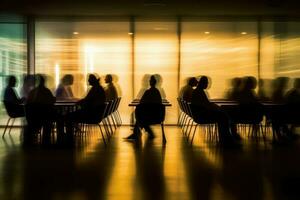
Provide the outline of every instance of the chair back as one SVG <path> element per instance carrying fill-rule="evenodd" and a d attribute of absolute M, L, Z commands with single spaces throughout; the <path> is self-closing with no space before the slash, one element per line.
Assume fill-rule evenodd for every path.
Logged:
<path fill-rule="evenodd" d="M 12 118 L 14 118 L 19 117 L 17 113 L 18 113 L 18 109 L 17 107 L 21 105 L 16 105 L 16 104 L 5 101 L 3 101 L 4 106 L 8 116 Z"/>

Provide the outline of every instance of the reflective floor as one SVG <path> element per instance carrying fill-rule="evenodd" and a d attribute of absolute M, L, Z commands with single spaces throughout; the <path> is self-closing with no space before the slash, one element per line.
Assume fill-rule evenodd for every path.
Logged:
<path fill-rule="evenodd" d="M 300 142 L 298 141 L 289 144 L 273 145 L 269 137 L 266 142 L 254 140 L 243 135 L 243 144 L 241 148 L 228 149 L 217 147 L 216 142 L 208 139 L 199 131 L 195 138 L 193 145 L 189 144 L 182 135 L 181 131 L 178 127 L 172 126 L 166 127 L 167 145 L 162 146 L 160 127 L 155 127 L 154 130 L 157 136 L 154 140 L 149 140 L 145 133 L 140 143 L 125 142 L 122 138 L 128 135 L 131 131 L 129 126 L 125 126 L 118 129 L 106 147 L 105 147 L 98 131 L 92 132 L 85 137 L 77 137 L 77 146 L 73 149 L 67 149 L 51 147 L 44 148 L 40 146 L 24 149 L 20 146 L 20 129 L 16 128 L 12 130 L 11 136 L 7 135 L 0 142 L 0 199 L 26 199 L 30 200 L 35 199 L 73 200 L 121 199 L 231 199 L 300 199 Z"/>

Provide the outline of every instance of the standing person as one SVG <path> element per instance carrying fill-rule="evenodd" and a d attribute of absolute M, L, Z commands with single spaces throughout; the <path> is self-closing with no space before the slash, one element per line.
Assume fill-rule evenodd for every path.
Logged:
<path fill-rule="evenodd" d="M 117 90 L 114 84 L 113 83 L 113 78 L 111 74 L 107 74 L 105 78 L 105 82 L 107 85 L 105 89 L 106 100 L 108 101 L 113 100 L 117 98 L 118 98 Z"/>
<path fill-rule="evenodd" d="M 158 89 L 155 87 L 157 82 L 153 74 L 150 78 L 150 89 L 146 90 L 142 97 L 140 101 L 140 105 L 137 106 L 135 112 L 136 120 L 136 124 L 135 122 L 133 133 L 125 139 L 135 139 L 133 140 L 139 139 L 140 135 L 140 128 L 144 128 L 146 132 L 148 132 L 150 140 L 154 138 L 154 135 L 152 130 L 149 125 L 153 123 L 151 122 L 156 120 L 154 118 L 157 116 L 152 116 L 145 112 L 147 108 L 147 106 L 150 106 L 154 104 L 162 104 L 162 100 L 161 95 Z"/>
<path fill-rule="evenodd" d="M 6 107 L 13 116 L 18 117 L 23 117 L 24 115 L 24 109 L 22 105 L 21 104 L 23 103 L 23 99 L 19 98 L 15 90 L 15 85 L 16 87 L 17 80 L 15 76 L 12 75 L 8 77 L 7 81 L 7 85 L 4 91 L 4 96 L 3 101 Z"/>
<path fill-rule="evenodd" d="M 100 119 L 100 115 L 104 113 L 103 107 L 106 100 L 105 92 L 103 88 L 99 83 L 100 79 L 101 78 L 96 78 L 95 74 L 90 74 L 88 80 L 88 82 L 91 87 L 86 96 L 82 99 L 78 101 L 78 105 L 80 105 L 80 109 L 74 112 L 67 114 L 66 119 L 66 123 L 67 135 L 70 141 L 74 140 L 73 139 L 73 124 L 83 122 L 81 123 L 93 121 L 99 119 Z"/>
<path fill-rule="evenodd" d="M 207 89 L 208 85 L 208 77 L 204 76 L 202 76 L 199 81 L 196 89 L 193 91 L 191 104 L 192 106 L 192 112 L 194 117 L 198 118 L 202 118 L 205 120 L 209 120 L 216 121 L 218 124 L 219 134 L 219 138 L 221 142 L 228 142 L 232 141 L 233 137 L 240 138 L 238 134 L 236 132 L 235 125 L 230 122 L 230 119 L 226 113 L 219 106 L 214 103 L 210 102 L 206 94 L 205 90 Z"/>

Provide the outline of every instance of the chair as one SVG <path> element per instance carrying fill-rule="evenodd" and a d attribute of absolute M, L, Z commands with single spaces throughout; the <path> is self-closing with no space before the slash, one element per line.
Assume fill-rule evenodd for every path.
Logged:
<path fill-rule="evenodd" d="M 262 106 L 260 104 L 256 104 L 250 105 L 252 104 L 247 104 L 245 105 L 239 105 L 238 108 L 236 116 L 233 117 L 236 124 L 240 125 L 243 129 L 247 131 L 247 126 L 248 128 L 248 137 L 253 137 L 257 139 L 258 139 L 259 135 L 261 134 L 265 142 L 266 136 L 261 123 L 263 120 L 263 116 L 264 114 Z"/>
<path fill-rule="evenodd" d="M 103 140 L 105 145 L 106 145 L 106 141 L 104 136 L 103 131 L 100 124 L 103 123 L 104 125 L 104 120 L 108 112 L 107 112 L 109 108 L 109 102 L 105 102 L 104 104 L 95 109 L 96 111 L 97 109 L 97 115 L 92 119 L 84 120 L 84 122 L 79 122 L 80 124 L 84 126 L 85 125 L 94 125 L 98 126 Z M 107 132 L 107 139 L 109 139 L 109 135 L 110 136 Z"/>
<path fill-rule="evenodd" d="M 205 111 L 202 112 L 203 108 L 197 105 L 194 105 L 190 103 L 188 103 L 187 106 L 189 114 L 193 120 L 196 124 L 196 126 L 194 129 L 193 134 L 191 139 L 191 143 L 193 143 L 194 138 L 197 128 L 199 125 L 204 126 L 205 130 L 205 134 L 206 132 L 210 138 L 217 138 L 217 132 L 218 134 L 217 126 L 218 128 L 217 121 L 214 119 L 208 119 L 205 113 L 207 112 Z M 189 134 L 188 137 L 189 139 Z"/>
<path fill-rule="evenodd" d="M 136 119 L 137 123 L 143 126 L 147 126 L 152 125 L 159 124 L 161 125 L 162 133 L 162 141 L 164 145 L 167 141 L 166 140 L 164 129 L 165 111 L 165 107 L 163 104 L 155 103 L 142 103 L 138 105 L 137 106 L 135 111 L 136 115 Z"/>
<path fill-rule="evenodd" d="M 3 101 L 4 106 L 6 110 L 8 117 L 9 117 L 4 130 L 2 137 L 4 137 L 6 132 L 7 128 L 9 128 L 9 133 L 8 131 L 9 135 L 14 124 L 16 118 L 23 117 L 24 117 L 24 110 L 23 106 L 14 104 L 12 103 L 6 102 L 8 101 Z M 11 120 L 13 121 L 11 122 L 13 123 L 9 124 Z"/>

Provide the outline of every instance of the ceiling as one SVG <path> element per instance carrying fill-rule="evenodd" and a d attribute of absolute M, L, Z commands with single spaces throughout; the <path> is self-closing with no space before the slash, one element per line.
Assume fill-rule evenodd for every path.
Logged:
<path fill-rule="evenodd" d="M 297 0 L 215 0 L 104 0 L 97 0 L 99 1 L 84 0 L 78 1 L 72 0 L 1 0 L 0 11 L 4 12 L 31 15 L 62 16 L 145 16 L 174 16 L 178 15 L 183 16 L 261 16 L 300 16 L 300 7 Z"/>

